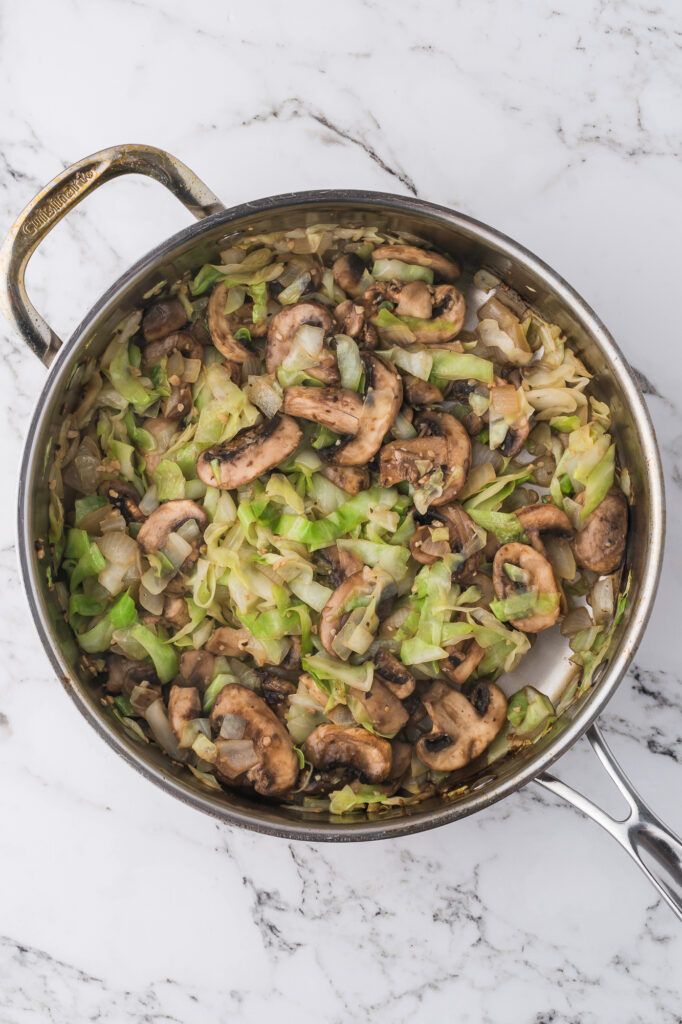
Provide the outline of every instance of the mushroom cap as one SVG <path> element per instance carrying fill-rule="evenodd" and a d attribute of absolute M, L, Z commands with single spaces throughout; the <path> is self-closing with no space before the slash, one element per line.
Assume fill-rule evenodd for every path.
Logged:
<path fill-rule="evenodd" d="M 415 532 L 410 539 L 410 547 L 413 557 L 422 564 L 433 564 L 449 552 L 461 552 L 470 548 L 477 535 L 472 520 L 457 502 L 452 503 L 428 509 L 423 515 L 416 515 L 415 520 L 418 524 Z M 453 574 L 459 580 L 470 580 L 477 571 L 481 554 L 480 549 L 471 553 Z M 432 540 L 430 531 L 440 525 L 445 526 L 448 531 L 448 539 L 436 542 Z"/>
<path fill-rule="evenodd" d="M 360 726 L 345 728 L 332 724 L 322 724 L 315 728 L 304 743 L 302 749 L 307 760 L 317 768 L 324 770 L 344 766 L 353 768 L 365 779 L 370 782 L 381 782 L 389 776 L 392 762 L 392 750 L 389 741 L 368 731 Z"/>
<path fill-rule="evenodd" d="M 321 450 L 320 454 L 335 464 L 343 466 L 365 466 L 373 457 L 381 446 L 384 437 L 393 423 L 402 403 L 403 391 L 401 377 L 392 365 L 375 354 L 364 352 L 361 357 L 364 365 L 366 387 L 358 431 L 355 436 Z"/>
<path fill-rule="evenodd" d="M 365 262 L 355 253 L 343 253 L 334 263 L 332 269 L 334 280 L 339 287 L 353 298 L 362 292 L 361 281 L 366 270 Z"/>
<path fill-rule="evenodd" d="M 169 723 L 178 741 L 182 740 L 183 732 L 186 725 L 201 713 L 201 702 L 198 689 L 192 686 L 173 685 L 170 690 L 168 701 L 168 717 Z"/>
<path fill-rule="evenodd" d="M 407 723 L 409 716 L 400 699 L 392 693 L 379 677 L 375 675 L 371 688 L 366 692 L 353 688 L 349 691 L 353 697 L 360 702 L 365 709 L 376 731 L 382 735 L 392 737 Z"/>
<path fill-rule="evenodd" d="M 573 527 L 569 518 L 563 510 L 549 502 L 545 503 L 540 502 L 516 509 L 514 513 L 519 521 L 530 542 L 541 554 L 545 553 L 541 537 L 542 533 L 551 533 L 561 538 L 569 539 L 573 537 Z"/>
<path fill-rule="evenodd" d="M 176 298 L 159 301 L 147 309 L 142 319 L 142 329 L 145 341 L 150 342 L 163 338 L 183 327 L 188 322 L 188 315 L 182 303 Z"/>
<path fill-rule="evenodd" d="M 177 349 L 180 353 L 188 358 L 203 359 L 204 351 L 202 346 L 189 330 L 181 330 L 172 333 L 156 341 L 146 344 L 142 353 L 143 361 L 147 364 L 154 363 L 163 357 L 168 356 Z"/>
<path fill-rule="evenodd" d="M 429 768 L 440 771 L 451 771 L 463 767 L 480 755 L 498 734 L 506 719 L 507 701 L 503 693 L 493 682 L 481 681 L 476 686 L 468 698 L 461 693 L 436 684 L 424 697 L 423 701 L 433 724 L 432 733 L 417 740 L 416 750 L 418 757 Z"/>
<path fill-rule="evenodd" d="M 276 466 L 296 450 L 302 438 L 302 432 L 295 420 L 289 416 L 277 414 L 254 427 L 246 428 L 225 444 L 213 446 L 200 454 L 196 464 L 198 477 L 209 486 L 224 489 L 233 489 L 248 483 Z M 211 464 L 214 460 L 218 462 L 220 482 L 217 481 Z"/>
<path fill-rule="evenodd" d="M 427 381 L 422 380 L 409 374 L 403 374 L 403 380 L 404 392 L 408 403 L 412 406 L 429 405 L 443 400 L 443 395 L 440 389 Z"/>
<path fill-rule="evenodd" d="M 208 516 L 204 509 L 196 503 L 188 499 L 178 499 L 165 502 L 147 517 L 137 535 L 137 542 L 143 552 L 149 554 L 157 551 L 165 546 L 171 533 L 178 529 L 182 524 L 192 519 L 196 521 L 198 527 L 202 532 L 208 523 Z"/>
<path fill-rule="evenodd" d="M 461 331 L 466 315 L 466 301 L 461 292 L 451 284 L 437 286 L 431 289 L 432 307 L 430 320 L 421 325 L 411 325 L 410 328 L 415 335 L 417 341 L 423 344 L 439 344 L 451 341 Z"/>
<path fill-rule="evenodd" d="M 338 434 L 357 434 L 360 424 L 363 406 L 362 400 L 355 392 L 348 389 L 297 385 L 284 388 L 282 411 L 286 414 L 306 419 L 323 425 Z"/>
<path fill-rule="evenodd" d="M 237 629 L 227 626 L 221 626 L 214 631 L 205 645 L 205 650 L 212 654 L 233 657 L 243 657 L 252 638 L 251 632 L 245 627 Z"/>
<path fill-rule="evenodd" d="M 368 468 L 364 466 L 338 466 L 328 463 L 322 466 L 320 472 L 327 479 L 343 490 L 352 495 L 356 495 L 370 486 L 370 477 Z"/>
<path fill-rule="evenodd" d="M 269 323 L 265 351 L 266 371 L 275 374 L 288 354 L 293 343 L 296 332 L 303 325 L 322 327 L 326 335 L 333 333 L 335 325 L 331 312 L 323 305 L 311 302 L 302 302 L 283 308 L 273 316 Z M 340 383 L 340 378 L 335 354 L 329 349 L 325 349 L 325 361 L 310 367 L 306 371 L 309 375 L 325 383 L 334 385 Z"/>
<path fill-rule="evenodd" d="M 504 563 L 512 563 L 529 574 L 531 587 L 535 589 L 538 595 L 560 595 L 552 566 L 545 556 L 531 546 L 516 542 L 503 544 L 495 554 L 493 565 L 493 582 L 498 599 L 504 599 L 517 588 L 504 570 Z M 538 611 L 524 618 L 510 620 L 512 627 L 527 632 L 539 632 L 554 625 L 558 618 L 560 609 L 558 601 L 555 607 L 545 612 Z"/>
<path fill-rule="evenodd" d="M 415 678 L 403 664 L 391 652 L 381 647 L 377 652 L 374 659 L 376 671 L 374 679 L 380 678 L 381 682 L 398 698 L 402 700 L 409 696 L 414 692 L 416 684 Z"/>
<path fill-rule="evenodd" d="M 130 695 L 135 686 L 143 682 L 147 682 L 158 688 L 158 697 L 162 693 L 156 672 L 153 665 L 149 662 L 139 661 L 128 659 L 120 655 L 110 654 L 107 658 L 107 672 L 106 689 L 108 693 Z"/>
<path fill-rule="evenodd" d="M 613 573 L 620 565 L 624 555 L 628 528 L 628 502 L 620 488 L 614 486 L 607 493 L 603 500 L 585 519 L 583 528 L 576 535 L 571 546 L 577 563 L 583 568 L 602 574 Z M 580 505 L 584 504 L 584 491 L 575 498 Z"/>
<path fill-rule="evenodd" d="M 350 551 L 337 545 L 332 545 L 322 549 L 318 553 L 329 566 L 330 570 L 329 579 L 335 589 L 351 576 L 363 570 L 363 563 Z"/>
<path fill-rule="evenodd" d="M 439 661 L 439 669 L 450 682 L 457 685 L 464 685 L 485 655 L 485 649 L 480 646 L 475 639 L 471 638 L 458 644 L 447 647 L 448 657 Z"/>
<path fill-rule="evenodd" d="M 339 657 L 333 647 L 333 642 L 343 623 L 343 608 L 354 595 L 363 595 L 371 593 L 377 582 L 377 573 L 368 567 L 364 567 L 359 571 L 354 573 L 346 579 L 335 589 L 322 610 L 319 623 L 319 638 L 326 651 L 334 657 Z"/>
<path fill-rule="evenodd" d="M 431 506 L 442 506 L 452 500 L 465 484 L 471 461 L 471 443 L 467 432 L 458 420 L 448 413 L 425 411 L 415 418 L 414 423 L 420 434 L 417 438 L 393 441 L 383 446 L 380 457 L 380 478 L 383 486 L 389 486 L 404 480 L 416 486 L 434 470 L 440 467 L 443 471 L 444 483 L 441 495 L 430 502 Z"/>
<path fill-rule="evenodd" d="M 292 740 L 286 728 L 260 696 L 242 685 L 236 683 L 225 686 L 219 693 L 210 716 L 211 727 L 215 733 L 219 732 L 225 715 L 234 714 L 244 719 L 246 723 L 244 739 L 252 741 L 259 763 L 246 771 L 246 778 L 258 793 L 267 796 L 283 795 L 293 788 L 298 778 L 299 764 Z"/>
<path fill-rule="evenodd" d="M 201 650 L 186 650 L 180 655 L 179 664 L 179 674 L 188 686 L 196 687 L 202 694 L 211 682 L 215 673 L 215 656 L 203 649 Z"/>
<path fill-rule="evenodd" d="M 427 267 L 433 270 L 435 275 L 449 282 L 454 282 L 460 275 L 460 269 L 454 261 L 436 252 L 423 249 L 415 246 L 398 244 L 385 244 L 376 248 L 373 253 L 373 260 L 386 259 L 395 259 L 405 263 Z"/>
<path fill-rule="evenodd" d="M 262 336 L 266 329 L 265 323 L 256 324 L 251 320 L 245 320 L 238 310 L 230 314 L 225 313 L 228 291 L 226 282 L 222 282 L 213 289 L 209 300 L 207 317 L 209 330 L 213 344 L 228 360 L 239 364 L 243 363 L 252 356 L 252 351 L 234 337 L 234 333 L 241 327 L 247 326 L 253 337 Z"/>
<path fill-rule="evenodd" d="M 423 281 L 414 281 L 404 284 L 397 293 L 398 303 L 394 312 L 399 316 L 406 316 L 428 320 L 431 318 L 433 306 L 433 290 Z"/>
<path fill-rule="evenodd" d="M 380 454 L 380 478 L 382 486 L 389 487 L 404 480 L 417 487 L 436 467 L 447 464 L 447 443 L 442 437 L 425 436 L 409 439 L 392 441 L 382 446 Z"/>
<path fill-rule="evenodd" d="M 134 522 L 144 522 L 145 516 L 139 507 L 140 496 L 135 485 L 127 481 L 109 479 L 101 482 L 98 486 L 97 493 L 107 499 L 123 516 L 127 523 Z"/>

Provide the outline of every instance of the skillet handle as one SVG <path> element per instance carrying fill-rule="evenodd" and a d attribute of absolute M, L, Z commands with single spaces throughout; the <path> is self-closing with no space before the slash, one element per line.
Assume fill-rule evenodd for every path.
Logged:
<path fill-rule="evenodd" d="M 25 288 L 25 271 L 29 260 L 36 248 L 57 222 L 94 190 L 106 182 L 125 174 L 143 174 L 165 185 L 198 220 L 226 209 L 211 190 L 184 164 L 162 150 L 142 145 L 120 145 L 100 151 L 72 165 L 55 178 L 31 201 L 21 213 L 0 250 L 0 266 L 2 273 L 0 283 L 0 308 L 43 363 L 48 367 L 63 342 L 35 309 L 27 296 Z"/>
<path fill-rule="evenodd" d="M 587 737 L 600 760 L 628 804 L 629 812 L 624 819 L 614 818 L 587 798 L 550 774 L 542 773 L 535 779 L 540 785 L 569 802 L 595 821 L 615 838 L 637 864 L 673 911 L 682 920 L 682 841 L 653 812 L 634 789 L 606 743 L 599 728 L 594 723 L 587 732 Z M 643 852 L 648 856 L 644 861 Z"/>

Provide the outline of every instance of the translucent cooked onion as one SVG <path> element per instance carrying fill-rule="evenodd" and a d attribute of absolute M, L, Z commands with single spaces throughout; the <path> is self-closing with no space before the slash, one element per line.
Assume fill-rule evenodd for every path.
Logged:
<path fill-rule="evenodd" d="M 79 523 L 79 528 L 84 530 L 90 534 L 97 534 L 101 532 L 101 525 L 103 521 L 112 511 L 111 505 L 106 505 L 94 510 L 82 518 Z"/>
<path fill-rule="evenodd" d="M 163 701 L 159 698 L 155 701 L 145 710 L 144 715 L 155 739 L 164 750 L 174 759 L 183 762 L 188 758 L 188 752 L 180 749 L 178 742 L 170 726 Z"/>
<path fill-rule="evenodd" d="M 262 411 L 268 418 L 272 418 L 282 406 L 282 397 L 273 385 L 272 378 L 255 375 L 248 377 L 248 382 L 243 389 L 250 401 Z"/>
<path fill-rule="evenodd" d="M 102 535 L 119 532 L 126 532 L 127 526 L 125 519 L 119 510 L 109 508 L 107 513 L 103 518 L 100 524 L 100 531 Z"/>
<path fill-rule="evenodd" d="M 95 494 L 100 480 L 100 475 L 97 471 L 103 459 L 98 446 L 92 437 L 84 437 L 73 460 L 66 469 L 63 476 L 64 483 L 80 493 L 87 494 Z"/>
<path fill-rule="evenodd" d="M 160 595 L 164 590 L 174 574 L 166 574 L 162 576 L 157 576 L 153 568 L 151 568 L 144 572 L 141 578 L 141 585 L 152 595 Z"/>
<path fill-rule="evenodd" d="M 576 574 L 576 562 L 570 544 L 567 540 L 551 537 L 545 537 L 544 542 L 548 557 L 558 577 L 564 580 L 573 580 Z"/>
<path fill-rule="evenodd" d="M 184 362 L 183 379 L 186 383 L 195 383 L 198 379 L 201 371 L 202 363 L 200 359 L 193 359 L 185 358 Z"/>
<path fill-rule="evenodd" d="M 186 560 L 192 551 L 192 544 L 181 535 L 180 530 L 189 524 L 184 524 L 179 530 L 170 534 L 163 550 L 163 554 L 171 563 L 175 569 L 178 569 Z"/>
<path fill-rule="evenodd" d="M 346 727 L 355 725 L 355 721 L 349 708 L 345 705 L 340 705 L 328 711 L 327 718 L 336 725 L 343 727 Z"/>
<path fill-rule="evenodd" d="M 169 378 L 174 375 L 180 378 L 184 376 L 185 363 L 183 355 L 176 349 L 169 355 L 167 362 L 166 373 Z"/>
<path fill-rule="evenodd" d="M 154 594 L 142 583 L 139 592 L 139 601 L 142 607 L 153 615 L 162 615 L 164 607 L 165 599 L 163 593 Z"/>
<path fill-rule="evenodd" d="M 220 738 L 227 740 L 241 740 L 246 730 L 247 723 L 244 718 L 235 714 L 226 714 L 223 719 L 220 731 Z"/>
<path fill-rule="evenodd" d="M 563 619 L 561 623 L 560 630 L 561 634 L 566 637 L 572 637 L 583 630 L 590 629 L 593 624 L 588 610 L 584 605 L 571 610 Z"/>
<path fill-rule="evenodd" d="M 153 484 L 145 493 L 139 504 L 140 511 L 147 516 L 151 514 L 159 505 L 156 484 Z"/>
<path fill-rule="evenodd" d="M 158 690 L 151 689 L 148 682 L 143 681 L 133 687 L 129 698 L 131 706 L 134 712 L 139 715 L 143 715 L 151 703 L 158 699 Z M 150 665 L 150 674 L 153 672 Z"/>
<path fill-rule="evenodd" d="M 230 740 L 218 739 L 215 744 L 218 751 L 218 757 L 217 766 L 222 774 L 234 778 L 258 764 L 260 759 L 251 740 L 235 739 Z"/>
<path fill-rule="evenodd" d="M 613 615 L 615 602 L 615 594 L 616 590 L 615 579 L 612 575 L 598 579 L 594 584 L 588 599 L 593 611 L 593 615 L 595 623 L 603 623 L 609 621 Z"/>
<path fill-rule="evenodd" d="M 135 561 L 138 556 L 139 549 L 136 541 L 125 533 L 115 532 L 108 532 L 97 541 L 100 551 L 109 562 L 118 565 L 127 565 Z"/>

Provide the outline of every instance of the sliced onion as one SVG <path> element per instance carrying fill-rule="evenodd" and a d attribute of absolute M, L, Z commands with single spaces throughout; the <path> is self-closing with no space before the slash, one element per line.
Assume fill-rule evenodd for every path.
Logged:
<path fill-rule="evenodd" d="M 163 592 L 156 594 L 151 593 L 144 584 L 141 584 L 139 592 L 139 602 L 142 607 L 153 615 L 162 615 L 164 607 L 165 600 Z"/>
<path fill-rule="evenodd" d="M 228 740 L 241 740 L 246 730 L 247 723 L 244 718 L 235 714 L 226 714 L 223 719 L 220 731 L 220 738 Z"/>
<path fill-rule="evenodd" d="M 546 537 L 544 542 L 548 557 L 558 577 L 565 580 L 573 580 L 576 574 L 576 564 L 574 556 L 568 540 L 550 537 Z"/>
<path fill-rule="evenodd" d="M 194 383 L 198 380 L 201 371 L 202 363 L 201 359 L 193 359 L 185 358 L 184 363 L 184 369 L 182 377 L 185 382 L 190 384 Z"/>
<path fill-rule="evenodd" d="M 342 727 L 346 727 L 355 725 L 355 721 L 349 708 L 345 705 L 339 705 L 328 712 L 327 716 L 334 724 Z"/>
<path fill-rule="evenodd" d="M 109 508 L 107 515 L 101 520 L 100 531 L 102 535 L 109 533 L 126 532 L 127 526 L 125 519 L 119 510 Z"/>
<path fill-rule="evenodd" d="M 162 593 L 170 581 L 174 574 L 166 574 L 162 576 L 157 576 L 153 568 L 150 567 L 141 577 L 141 583 L 151 595 L 157 595 Z"/>
<path fill-rule="evenodd" d="M 181 379 L 184 375 L 185 363 L 183 355 L 175 348 L 167 359 L 166 373 L 168 377 L 175 375 Z"/>
<path fill-rule="evenodd" d="M 126 534 L 118 532 L 111 532 L 104 535 L 97 542 L 99 548 L 104 557 L 110 562 L 117 565 L 127 565 L 135 561 L 139 553 L 137 542 Z"/>
<path fill-rule="evenodd" d="M 96 442 L 90 437 L 84 437 L 73 460 L 66 469 L 63 477 L 64 483 L 81 493 L 88 494 L 94 494 L 100 481 L 100 476 L 97 471 L 102 462 L 102 455 Z"/>
<path fill-rule="evenodd" d="M 112 511 L 112 506 L 107 504 L 89 513 L 80 520 L 79 528 L 87 532 L 92 535 L 101 533 L 101 524 Z"/>
<path fill-rule="evenodd" d="M 267 376 L 250 375 L 243 390 L 251 402 L 261 410 L 268 418 L 272 418 L 282 406 L 282 396 L 273 385 L 274 378 Z"/>
<path fill-rule="evenodd" d="M 175 760 L 183 762 L 189 757 L 188 752 L 180 749 L 178 742 L 170 726 L 163 701 L 159 698 L 146 709 L 144 715 L 155 739 L 164 750 Z"/>
<path fill-rule="evenodd" d="M 98 575 L 98 582 L 107 590 L 108 594 L 114 596 L 120 593 L 124 588 L 124 577 L 128 566 L 116 564 L 108 564 Z"/>
<path fill-rule="evenodd" d="M 147 681 L 134 686 L 130 695 L 130 703 L 134 712 L 139 715 L 144 715 L 146 710 L 152 702 L 158 699 L 158 689 L 153 689 Z M 150 665 L 150 676 L 154 670 Z"/>
<path fill-rule="evenodd" d="M 186 723 L 183 729 L 179 746 L 184 749 L 193 747 L 194 742 L 200 733 L 206 738 L 210 740 L 210 726 L 208 718 L 195 718 Z"/>
<path fill-rule="evenodd" d="M 234 778 L 258 764 L 260 759 L 251 740 L 236 739 L 232 740 L 218 739 L 215 744 L 218 751 L 218 760 L 217 765 L 221 773 L 230 778 Z"/>
<path fill-rule="evenodd" d="M 162 551 L 165 556 L 171 563 L 175 569 L 178 569 L 186 560 L 192 551 L 192 544 L 181 535 L 180 531 L 189 524 L 183 524 L 178 531 L 171 533 Z"/>
<path fill-rule="evenodd" d="M 593 586 L 588 599 L 593 610 L 593 614 L 595 623 L 603 623 L 610 620 L 613 615 L 615 603 L 616 584 L 616 580 L 614 576 L 607 576 L 597 580 Z"/>
<path fill-rule="evenodd" d="M 176 532 L 182 539 L 191 545 L 195 541 L 200 537 L 200 530 L 195 519 L 191 519 L 180 525 Z"/>
<path fill-rule="evenodd" d="M 157 494 L 157 489 L 156 484 L 153 484 L 147 491 L 139 503 L 140 511 L 146 516 L 150 515 L 159 505 Z"/>
<path fill-rule="evenodd" d="M 593 624 L 588 610 L 584 605 L 571 610 L 563 619 L 561 623 L 560 630 L 561 634 L 566 637 L 572 637 L 584 630 L 590 629 Z"/>

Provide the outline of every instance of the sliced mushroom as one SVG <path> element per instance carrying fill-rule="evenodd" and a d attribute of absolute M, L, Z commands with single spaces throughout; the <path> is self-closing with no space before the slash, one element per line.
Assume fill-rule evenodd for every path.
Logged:
<path fill-rule="evenodd" d="M 261 677 L 261 689 L 263 698 L 267 704 L 274 712 L 281 721 L 285 722 L 287 713 L 289 709 L 289 697 L 295 693 L 297 688 L 293 682 L 273 674 L 265 672 Z"/>
<path fill-rule="evenodd" d="M 424 697 L 424 703 L 432 722 L 432 730 L 430 734 L 419 739 L 416 745 L 417 755 L 426 766 L 436 771 L 451 771 L 464 767 L 481 754 L 498 734 L 506 719 L 507 702 L 503 693 L 493 682 L 481 681 L 476 686 L 468 698 L 461 693 L 450 689 L 443 689 L 437 685 Z"/>
<path fill-rule="evenodd" d="M 566 513 L 553 504 L 540 502 L 535 504 L 525 506 L 515 510 L 515 514 L 519 521 L 532 546 L 543 555 L 546 553 L 542 539 L 543 534 L 550 533 L 560 539 L 572 539 L 574 531 L 571 522 Z"/>
<path fill-rule="evenodd" d="M 432 289 L 432 306 L 431 319 L 417 325 L 410 324 L 410 328 L 415 335 L 417 341 L 423 344 L 438 344 L 448 342 L 458 334 L 462 328 L 466 313 L 466 305 L 464 297 L 460 291 L 452 285 L 439 285 Z"/>
<path fill-rule="evenodd" d="M 394 259 L 408 264 L 422 266 L 432 269 L 435 275 L 449 282 L 454 282 L 460 275 L 460 269 L 454 261 L 435 252 L 409 245 L 393 244 L 385 244 L 376 248 L 373 253 L 373 260 L 386 259 Z"/>
<path fill-rule="evenodd" d="M 626 542 L 628 522 L 628 504 L 624 493 L 617 487 L 612 487 L 601 502 L 586 518 L 583 526 L 573 540 L 572 549 L 577 562 L 581 567 L 602 574 L 613 573 L 620 565 L 624 555 Z M 575 498 L 579 505 L 584 505 L 584 491 Z"/>
<path fill-rule="evenodd" d="M 296 421 L 289 416 L 278 414 L 254 427 L 246 428 L 225 444 L 211 447 L 199 455 L 196 465 L 198 477 L 209 486 L 224 489 L 233 489 L 248 483 L 279 464 L 296 450 L 302 438 L 302 433 Z M 216 473 L 212 464 L 216 464 Z"/>
<path fill-rule="evenodd" d="M 428 382 L 415 377 L 409 374 L 403 374 L 403 381 L 404 389 L 407 400 L 412 406 L 427 405 L 443 401 L 443 395 L 439 388 Z"/>
<path fill-rule="evenodd" d="M 485 649 L 478 644 L 475 639 L 471 638 L 446 648 L 448 656 L 439 661 L 439 669 L 451 683 L 458 685 L 464 685 L 485 655 Z"/>
<path fill-rule="evenodd" d="M 108 693 L 116 695 L 123 693 L 126 697 L 130 695 L 135 686 L 146 682 L 158 689 L 156 696 L 161 696 L 161 688 L 154 667 L 149 662 L 134 661 L 118 655 L 112 654 L 107 658 L 107 677 L 105 685 Z"/>
<path fill-rule="evenodd" d="M 368 467 L 352 466 L 336 466 L 332 464 L 324 464 L 320 471 L 322 475 L 343 490 L 353 496 L 370 487 L 370 477 Z"/>
<path fill-rule="evenodd" d="M 283 308 L 272 317 L 268 328 L 265 355 L 267 373 L 276 373 L 291 349 L 297 329 L 304 325 L 322 327 L 326 335 L 334 332 L 334 320 L 329 310 L 323 305 L 310 302 L 304 302 Z M 322 361 L 306 370 L 307 374 L 327 384 L 338 384 L 340 380 L 335 354 L 329 349 L 325 347 Z"/>
<path fill-rule="evenodd" d="M 454 577 L 463 581 L 470 581 L 477 570 L 481 554 L 480 548 L 473 550 L 474 546 L 478 544 L 478 537 L 472 520 L 457 502 L 427 510 L 423 515 L 415 515 L 417 529 L 410 539 L 410 547 L 413 557 L 422 564 L 433 564 L 451 552 L 461 553 L 465 555 L 464 561 L 453 572 Z M 433 531 L 445 527 L 449 533 L 447 539 L 433 540 Z"/>
<path fill-rule="evenodd" d="M 145 345 L 142 355 L 145 363 L 150 364 L 156 362 L 163 357 L 168 356 L 177 349 L 183 356 L 193 359 L 203 359 L 204 353 L 203 345 L 195 338 L 190 329 L 185 331 L 176 331 L 158 340 Z"/>
<path fill-rule="evenodd" d="M 336 307 L 334 311 L 334 316 L 341 333 L 357 340 L 358 346 L 363 349 L 373 350 L 377 347 L 379 338 L 375 327 L 369 322 L 364 305 L 356 303 L 351 299 L 347 299 Z"/>
<path fill-rule="evenodd" d="M 555 606 L 545 611 L 539 610 L 524 617 L 509 620 L 514 628 L 533 633 L 549 628 L 555 624 L 559 615 L 559 591 L 551 564 L 545 557 L 532 547 L 516 542 L 505 544 L 497 550 L 493 563 L 493 582 L 498 599 L 503 599 L 514 593 L 530 591 L 540 598 L 556 598 Z M 526 581 L 516 583 L 505 569 L 505 564 L 516 566 L 526 577 Z"/>
<path fill-rule="evenodd" d="M 334 588 L 338 588 L 343 582 L 353 575 L 363 570 L 363 563 L 349 551 L 336 545 L 319 550 L 319 554 L 329 567 L 329 580 Z"/>
<path fill-rule="evenodd" d="M 375 675 L 370 690 L 365 692 L 352 687 L 349 692 L 364 708 L 368 715 L 375 730 L 382 735 L 392 737 L 407 723 L 409 716 L 402 703 L 383 682 L 379 677 Z"/>
<path fill-rule="evenodd" d="M 243 657 L 247 651 L 247 647 L 252 642 L 253 637 L 250 631 L 244 627 L 237 629 L 226 626 L 221 626 L 214 631 L 204 647 L 211 654 L 233 657 Z"/>
<path fill-rule="evenodd" d="M 319 625 L 319 638 L 326 651 L 334 657 L 338 656 L 333 646 L 334 639 L 342 627 L 345 620 L 344 609 L 352 598 L 365 596 L 372 593 L 377 583 L 377 572 L 367 567 L 363 567 L 360 571 L 353 574 L 337 587 L 322 609 Z"/>
<path fill-rule="evenodd" d="M 213 345 L 230 361 L 240 364 L 251 358 L 253 353 L 234 336 L 240 328 L 247 328 L 252 337 L 260 337 L 265 335 L 267 328 L 265 321 L 254 323 L 250 306 L 246 305 L 230 314 L 225 313 L 228 291 L 226 283 L 221 281 L 212 291 L 208 306 L 208 325 Z"/>
<path fill-rule="evenodd" d="M 401 787 L 403 781 L 411 768 L 413 749 L 411 744 L 394 738 L 391 742 L 392 756 L 391 767 L 388 778 L 381 785 L 381 789 L 386 795 L 391 796 L 398 792 Z"/>
<path fill-rule="evenodd" d="M 282 410 L 286 414 L 298 417 L 321 424 L 338 434 L 357 434 L 360 424 L 363 406 L 362 400 L 355 392 L 348 389 L 295 385 L 284 388 Z"/>
<path fill-rule="evenodd" d="M 163 338 L 172 333 L 179 330 L 188 322 L 188 315 L 181 301 L 175 298 L 161 301 L 152 306 L 145 312 L 142 322 L 142 328 L 145 341 L 150 342 Z"/>
<path fill-rule="evenodd" d="M 304 743 L 302 749 L 307 760 L 317 768 L 324 770 L 340 767 L 352 768 L 364 779 L 369 782 L 382 782 L 389 776 L 392 762 L 392 750 L 389 741 L 357 726 L 345 728 L 332 724 L 322 724 L 315 728 Z"/>
<path fill-rule="evenodd" d="M 196 687 L 202 694 L 212 682 L 215 673 L 215 657 L 206 650 L 186 650 L 181 654 L 179 662 L 179 674 L 188 686 Z"/>
<path fill-rule="evenodd" d="M 186 725 L 201 714 L 201 702 L 198 689 L 192 686 L 185 686 L 173 685 L 170 690 L 168 701 L 168 717 L 169 723 L 178 741 L 182 740 L 184 730 Z"/>
<path fill-rule="evenodd" d="M 403 664 L 393 654 L 381 647 L 374 658 L 376 670 L 375 679 L 379 678 L 386 687 L 401 701 L 413 693 L 416 685 L 416 679 Z"/>
<path fill-rule="evenodd" d="M 106 480 L 98 485 L 97 493 L 107 499 L 123 516 L 127 523 L 134 522 L 144 523 L 145 517 L 139 507 L 140 496 L 135 486 L 128 481 L 114 480 Z"/>
<path fill-rule="evenodd" d="M 455 417 L 447 413 L 429 411 L 419 415 L 414 422 L 421 436 L 412 439 L 389 442 L 382 448 L 380 458 L 380 477 L 382 485 L 389 486 L 401 481 L 407 481 L 414 486 L 420 486 L 439 467 L 443 473 L 443 487 L 440 495 L 431 499 L 430 505 L 440 506 L 452 500 L 465 484 L 471 461 L 471 442 L 466 431 Z"/>
<path fill-rule="evenodd" d="M 432 318 L 433 304 L 432 289 L 424 281 L 413 281 L 403 285 L 397 294 L 398 302 L 394 311 L 397 316 L 406 316 L 428 320 Z"/>
<path fill-rule="evenodd" d="M 164 403 L 163 408 L 163 415 L 170 420 L 178 420 L 183 419 L 191 412 L 193 405 L 191 387 L 185 383 L 177 386 L 173 386 L 169 396 Z"/>
<path fill-rule="evenodd" d="M 357 434 L 320 451 L 321 455 L 337 465 L 346 466 L 366 465 L 380 448 L 384 437 L 393 423 L 402 403 L 402 380 L 399 374 L 391 364 L 378 356 L 370 353 L 363 353 L 362 358 L 365 371 L 365 395 Z"/>
<path fill-rule="evenodd" d="M 170 585 L 165 588 L 163 610 L 161 614 L 153 614 L 147 611 L 141 616 L 143 623 L 148 626 L 161 624 L 165 627 L 172 627 L 179 629 L 183 627 L 190 621 L 190 617 L 186 602 L 184 598 L 168 592 Z M 183 581 L 183 590 L 185 585 Z"/>
<path fill-rule="evenodd" d="M 188 499 L 179 499 L 165 502 L 158 507 L 144 522 L 137 535 L 137 542 L 143 552 L 147 554 L 153 553 L 165 547 L 172 532 L 176 531 L 181 525 L 193 518 L 202 533 L 208 523 L 208 516 L 204 509 L 196 503 Z"/>
<path fill-rule="evenodd" d="M 210 717 L 210 724 L 214 733 L 219 733 L 226 714 L 237 715 L 247 722 L 243 739 L 253 743 L 255 753 L 259 758 L 258 763 L 246 771 L 245 777 L 261 795 L 270 796 L 283 795 L 295 786 L 298 775 L 299 762 L 290 736 L 286 728 L 261 697 L 240 684 L 229 684 L 220 691 Z"/>
<path fill-rule="evenodd" d="M 360 257 L 354 253 L 345 253 L 334 262 L 332 269 L 334 279 L 337 285 L 351 297 L 355 297 L 362 293 L 362 279 L 366 272 L 366 266 Z"/>

